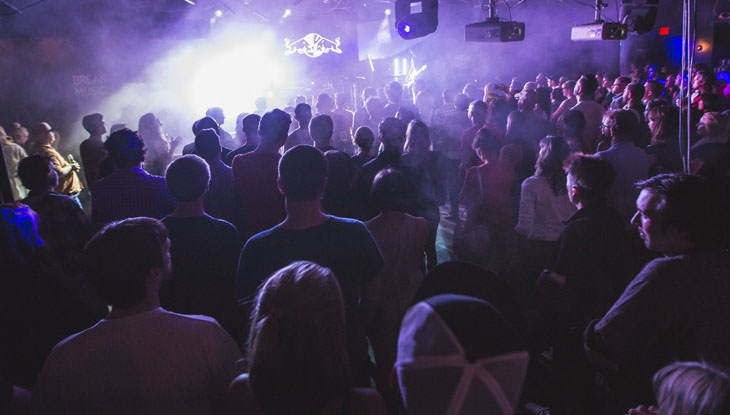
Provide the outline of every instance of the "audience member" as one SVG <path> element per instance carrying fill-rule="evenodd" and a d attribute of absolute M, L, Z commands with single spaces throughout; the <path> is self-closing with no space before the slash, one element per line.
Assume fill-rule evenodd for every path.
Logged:
<path fill-rule="evenodd" d="M 664 173 L 678 172 L 682 170 L 682 162 L 680 152 L 678 146 L 678 133 L 679 113 L 678 109 L 665 100 L 653 100 L 646 104 L 645 117 L 651 135 L 649 144 L 646 149 L 649 163 L 649 176 Z"/>
<path fill-rule="evenodd" d="M 314 142 L 314 146 L 322 152 L 324 153 L 331 150 L 338 150 L 332 146 L 333 124 L 333 120 L 331 116 L 326 114 L 321 114 L 314 117 L 309 124 L 309 133 Z"/>
<path fill-rule="evenodd" d="M 236 149 L 240 144 L 222 127 L 225 122 L 225 116 L 222 108 L 218 107 L 213 107 L 208 109 L 207 108 L 205 115 L 215 120 L 220 127 L 218 133 L 220 137 L 221 145 L 223 147 L 231 149 Z"/>
<path fill-rule="evenodd" d="M 646 152 L 635 145 L 634 140 L 640 132 L 640 124 L 632 112 L 628 110 L 615 110 L 608 113 L 604 116 L 602 126 L 607 136 L 611 138 L 611 148 L 597 153 L 596 156 L 611 163 L 615 174 L 615 179 L 608 195 L 608 201 L 624 218 L 625 227 L 629 227 L 629 221 L 634 211 L 636 197 L 638 193 L 633 184 L 647 178 L 648 172 L 648 158 Z"/>
<path fill-rule="evenodd" d="M 354 143 L 358 153 L 351 158 L 359 168 L 374 158 L 376 156 L 372 153 L 375 136 L 370 128 L 362 126 L 356 130 L 354 138 Z"/>
<path fill-rule="evenodd" d="M 22 160 L 18 166 L 18 174 L 24 186 L 30 190 L 26 198 L 21 202 L 30 206 L 39 216 L 38 228 L 40 235 L 58 264 L 70 273 L 77 271 L 78 262 L 83 248 L 92 234 L 92 229 L 89 219 L 81 208 L 71 197 L 53 192 L 58 183 L 58 177 L 55 167 L 47 156 L 33 155 Z"/>
<path fill-rule="evenodd" d="M 169 312 L 160 307 L 158 292 L 171 271 L 170 242 L 164 225 L 152 218 L 133 218 L 105 226 L 86 246 L 87 270 L 93 284 L 103 298 L 111 307 L 109 314 L 92 327 L 67 338 L 56 345 L 44 365 L 34 389 L 33 404 L 36 413 L 99 414 L 155 414 L 166 413 L 189 414 L 211 414 L 220 411 L 227 388 L 235 373 L 235 362 L 242 357 L 233 340 L 210 318 L 199 316 L 186 316 Z"/>
<path fill-rule="evenodd" d="M 298 124 L 298 128 L 288 136 L 284 146 L 285 151 L 297 145 L 303 144 L 312 145 L 314 144 L 309 132 L 309 126 L 312 116 L 311 107 L 305 103 L 299 103 L 295 108 L 295 113 L 294 117 Z"/>
<path fill-rule="evenodd" d="M 213 129 L 204 129 L 196 135 L 195 142 L 196 154 L 204 159 L 209 166 L 210 174 L 210 182 L 208 190 L 205 196 L 205 211 L 214 217 L 222 219 L 231 222 L 234 220 L 234 212 L 235 194 L 234 190 L 232 169 L 221 160 L 221 146 L 219 138 Z"/>
<path fill-rule="evenodd" d="M 354 387 L 353 376 L 347 350 L 346 314 L 338 280 L 331 270 L 311 262 L 297 261 L 277 271 L 265 281 L 257 295 L 251 319 L 251 328 L 248 344 L 249 373 L 240 376 L 232 382 L 228 397 L 227 414 L 247 413 L 261 415 L 304 413 L 318 414 L 333 413 L 347 415 L 386 414 L 382 399 L 374 390 Z"/>
<path fill-rule="evenodd" d="M 357 386 L 367 383 L 366 367 L 368 362 L 367 349 L 364 330 L 371 322 L 378 303 L 379 283 L 377 276 L 382 266 L 382 257 L 372 236 L 365 226 L 359 221 L 329 216 L 322 211 L 321 202 L 327 179 L 327 162 L 321 152 L 313 147 L 300 145 L 289 150 L 280 160 L 278 183 L 286 199 L 286 217 L 283 222 L 247 241 L 240 255 L 235 292 L 238 299 L 251 299 L 262 282 L 276 270 L 294 261 L 307 260 L 330 268 L 335 274 L 342 290 L 345 306 L 348 348 Z"/>
<path fill-rule="evenodd" d="M 91 186 L 92 200 L 92 221 L 96 224 L 102 224 L 131 217 L 144 216 L 161 218 L 174 209 L 176 203 L 166 188 L 164 177 L 152 175 L 141 168 L 146 152 L 145 144 L 136 133 L 128 129 L 123 129 L 112 134 L 107 140 L 104 145 L 115 169 L 111 174 L 99 180 Z"/>
<path fill-rule="evenodd" d="M 631 77 L 621 76 L 615 79 L 611 91 L 611 99 L 607 109 L 612 110 L 622 109 L 625 105 L 624 98 L 624 93 L 626 86 L 631 83 Z"/>
<path fill-rule="evenodd" d="M 13 200 L 19 200 L 24 198 L 28 194 L 28 189 L 24 187 L 17 173 L 18 164 L 23 159 L 27 157 L 27 154 L 23 147 L 8 138 L 4 129 L 0 126 L 0 142 L 9 179 Z"/>
<path fill-rule="evenodd" d="M 172 161 L 166 172 L 166 182 L 171 193 L 178 202 L 177 209 L 161 220 L 168 230 L 171 243 L 172 271 L 171 277 L 163 283 L 160 293 L 160 299 L 162 306 L 171 311 L 186 314 L 201 314 L 215 318 L 225 328 L 236 337 L 237 335 L 231 321 L 233 310 L 233 292 L 236 266 L 241 246 L 239 235 L 235 227 L 228 222 L 208 215 L 204 208 L 204 201 L 210 179 L 208 164 L 201 158 L 194 155 L 187 155 Z"/>
<path fill-rule="evenodd" d="M 550 118 L 553 123 L 557 123 L 567 112 L 577 104 L 577 99 L 574 93 L 576 82 L 574 81 L 566 81 L 561 85 L 562 89 L 562 93 L 565 98 L 560 104 L 556 111 L 553 112 Z"/>
<path fill-rule="evenodd" d="M 598 84 L 594 76 L 590 75 L 583 75 L 577 82 L 575 92 L 578 102 L 572 109 L 579 111 L 584 115 L 586 122 L 585 128 L 583 132 L 583 152 L 587 154 L 593 153 L 601 136 L 600 130 L 602 117 L 604 112 L 604 108 L 594 100 L 596 89 Z M 639 101 L 642 98 L 638 97 Z"/>
<path fill-rule="evenodd" d="M 83 165 L 87 186 L 90 186 L 102 177 L 100 169 L 101 163 L 107 156 L 102 139 L 107 130 L 102 114 L 97 113 L 83 116 L 82 123 L 83 128 L 89 133 L 89 137 L 80 143 L 80 148 L 81 160 Z"/>
<path fill-rule="evenodd" d="M 480 299 L 452 294 L 435 296 L 420 302 L 410 309 L 404 318 L 400 331 L 395 369 L 404 407 L 410 414 L 444 414 L 455 413 L 467 415 L 486 414 L 519 414 L 518 405 L 528 366 L 528 354 L 523 346 L 518 334 L 490 304 Z"/>
<path fill-rule="evenodd" d="M 377 365 L 375 380 L 379 390 L 390 406 L 398 406 L 397 392 L 392 390 L 390 382 L 391 371 L 396 359 L 397 339 L 400 323 L 406 311 L 411 304 L 424 275 L 424 255 L 428 242 L 428 224 L 425 219 L 408 215 L 407 184 L 406 179 L 402 173 L 393 169 L 384 169 L 376 175 L 372 188 L 372 198 L 381 213 L 367 222 L 367 226 L 372 233 L 383 255 L 384 263 L 379 276 L 381 282 L 380 301 L 369 336 Z"/>
<path fill-rule="evenodd" d="M 245 154 L 254 151 L 259 145 L 261 141 L 261 138 L 259 134 L 259 125 L 261 120 L 261 116 L 254 114 L 247 114 L 242 121 L 242 132 L 245 137 L 245 143 L 242 143 L 241 146 L 228 153 L 223 159 L 226 164 L 232 166 L 234 157 L 240 154 Z"/>
<path fill-rule="evenodd" d="M 697 126 L 697 135 L 701 138 L 692 147 L 690 152 L 692 161 L 690 166 L 693 173 L 703 176 L 718 178 L 727 178 L 730 171 L 730 144 L 727 143 L 730 136 L 730 116 L 722 113 L 712 112 L 707 112 L 702 115 Z"/>
<path fill-rule="evenodd" d="M 77 174 L 81 167 L 75 162 L 70 162 L 65 158 L 52 146 L 56 141 L 56 132 L 48 123 L 42 122 L 33 126 L 32 131 L 34 139 L 33 140 L 31 154 L 39 154 L 48 157 L 52 162 L 58 175 L 58 183 L 55 188 L 55 192 L 69 196 L 80 206 L 80 202 L 78 196 L 83 186 Z"/>
<path fill-rule="evenodd" d="M 391 81 L 386 85 L 385 90 L 385 97 L 387 98 L 387 102 L 384 107 L 383 114 L 384 118 L 391 117 L 395 117 L 402 104 L 403 90 L 402 86 L 399 82 L 395 81 Z"/>
<path fill-rule="evenodd" d="M 335 108 L 331 114 L 333 121 L 333 145 L 339 150 L 349 154 L 353 153 L 351 128 L 353 121 L 354 115 L 347 107 L 351 100 L 349 94 L 345 93 L 335 93 Z"/>
<path fill-rule="evenodd" d="M 728 253 L 718 247 L 720 239 L 717 234 L 727 221 L 727 206 L 710 185 L 699 177 L 677 174 L 663 174 L 637 184 L 641 191 L 637 200 L 637 211 L 631 222 L 637 227 L 646 247 L 664 256 L 650 261 L 627 287 L 619 299 L 603 317 L 590 323 L 585 333 L 585 345 L 589 357 L 611 387 L 616 398 L 627 407 L 651 400 L 650 382 L 652 373 L 673 361 L 706 359 L 727 365 L 730 361 L 727 351 L 730 346 L 730 304 L 726 300 L 730 294 L 730 281 L 727 277 L 730 264 Z"/>
<path fill-rule="evenodd" d="M 277 108 L 263 115 L 259 127 L 260 143 L 254 151 L 238 155 L 234 159 L 232 165 L 235 190 L 237 195 L 235 209 L 235 223 L 244 241 L 259 232 L 269 228 L 280 222 L 285 217 L 284 200 L 277 187 L 276 169 L 280 158 L 279 151 L 286 139 L 289 126 L 291 122 L 289 115 Z"/>
<path fill-rule="evenodd" d="M 144 141 L 147 152 L 144 163 L 144 169 L 152 175 L 163 175 L 165 170 L 181 140 L 179 137 L 174 140 L 170 140 L 163 128 L 162 122 L 152 113 L 148 113 L 141 116 L 139 120 L 137 133 L 142 141 Z"/>

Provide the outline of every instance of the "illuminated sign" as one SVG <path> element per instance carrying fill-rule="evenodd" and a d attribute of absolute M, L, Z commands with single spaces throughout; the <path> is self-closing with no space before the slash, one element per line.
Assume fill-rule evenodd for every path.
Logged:
<path fill-rule="evenodd" d="M 305 55 L 311 58 L 317 58 L 330 52 L 339 54 L 343 53 L 340 47 L 340 37 L 335 38 L 334 41 L 326 38 L 316 33 L 310 33 L 295 41 L 291 41 L 288 39 L 284 39 L 285 45 L 285 55 L 290 55 L 296 53 Z"/>

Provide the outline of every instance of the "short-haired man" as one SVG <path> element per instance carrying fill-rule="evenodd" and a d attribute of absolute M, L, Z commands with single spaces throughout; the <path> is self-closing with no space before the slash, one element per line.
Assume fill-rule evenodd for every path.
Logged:
<path fill-rule="evenodd" d="M 327 162 L 322 152 L 313 147 L 301 145 L 288 150 L 280 160 L 277 183 L 286 200 L 286 218 L 282 223 L 251 238 L 244 247 L 241 253 L 236 284 L 236 297 L 240 299 L 252 299 L 261 283 L 274 271 L 295 261 L 307 260 L 329 268 L 335 273 L 342 290 L 345 309 L 349 351 L 358 384 L 362 384 L 366 377 L 365 367 L 368 361 L 364 330 L 371 320 L 378 300 L 379 288 L 378 274 L 383 264 L 382 256 L 372 236 L 363 223 L 357 220 L 340 218 L 326 215 L 322 209 L 321 202 L 327 182 Z"/>
<path fill-rule="evenodd" d="M 324 153 L 331 150 L 336 150 L 336 148 L 332 146 L 332 138 L 334 129 L 333 126 L 333 120 L 331 116 L 326 114 L 321 114 L 314 117 L 311 121 L 309 127 L 310 134 L 314 142 L 315 147 Z"/>
<path fill-rule="evenodd" d="M 674 361 L 694 361 L 703 359 L 726 365 L 730 364 L 730 286 L 730 255 L 719 247 L 721 240 L 715 237 L 722 226 L 721 215 L 727 215 L 727 208 L 721 205 L 721 199 L 710 185 L 699 177 L 677 174 L 665 174 L 656 176 L 638 184 L 640 191 L 636 204 L 637 211 L 631 222 L 637 227 L 646 247 L 663 255 L 647 264 L 631 282 L 618 300 L 604 316 L 588 325 L 585 335 L 585 344 L 588 355 L 625 407 L 652 399 L 651 376 L 656 370 Z"/>
<path fill-rule="evenodd" d="M 309 127 L 312 117 L 312 113 L 310 105 L 305 103 L 300 103 L 295 106 L 294 117 L 298 124 L 298 128 L 288 136 L 284 146 L 285 151 L 299 144 L 313 145 L 313 141 L 309 131 Z"/>
<path fill-rule="evenodd" d="M 615 110 L 607 113 L 603 118 L 602 127 L 607 136 L 611 138 L 611 146 L 606 150 L 597 153 L 596 156 L 610 162 L 616 174 L 614 183 L 608 195 L 608 202 L 623 215 L 625 227 L 629 227 L 629 221 L 635 209 L 634 202 L 638 194 L 634 184 L 647 178 L 649 166 L 646 152 L 634 144 L 641 133 L 640 124 L 632 110 Z"/>
<path fill-rule="evenodd" d="M 235 149 L 238 145 L 231 135 L 222 127 L 225 122 L 225 116 L 222 108 L 218 107 L 214 107 L 207 109 L 205 115 L 214 119 L 219 126 L 219 134 L 222 147 L 231 149 Z"/>
<path fill-rule="evenodd" d="M 582 349 L 582 332 L 589 321 L 602 315 L 618 297 L 626 282 L 622 261 L 622 244 L 624 237 L 624 228 L 620 214 L 608 205 L 606 197 L 612 185 L 615 174 L 610 162 L 589 156 L 579 156 L 569 163 L 566 182 L 569 199 L 578 210 L 567 222 L 558 242 L 558 251 L 549 273 L 543 273 L 538 282 L 538 304 L 545 309 L 540 311 L 541 326 L 550 332 L 549 338 L 553 347 L 554 374 L 557 386 L 553 406 L 558 413 L 591 413 L 590 390 L 592 375 L 589 363 L 585 358 Z"/>
<path fill-rule="evenodd" d="M 246 142 L 228 153 L 223 157 L 223 161 L 228 165 L 232 166 L 235 156 L 248 153 L 254 151 L 259 145 L 261 141 L 258 130 L 261 119 L 261 116 L 254 114 L 248 114 L 242 119 L 241 126 L 243 134 L 246 138 Z"/>
<path fill-rule="evenodd" d="M 229 221 L 234 221 L 234 203 L 235 197 L 233 183 L 232 169 L 221 160 L 221 156 L 222 148 L 219 137 L 214 129 L 205 129 L 196 134 L 195 140 L 195 153 L 204 159 L 209 166 L 210 170 L 210 183 L 208 191 L 205 196 L 205 211 L 212 216 Z"/>
<path fill-rule="evenodd" d="M 615 79 L 613 83 L 610 96 L 612 97 L 608 106 L 608 109 L 612 110 L 621 109 L 625 104 L 623 96 L 626 86 L 631 83 L 631 77 L 621 76 Z"/>
<path fill-rule="evenodd" d="M 242 240 L 246 240 L 257 233 L 275 225 L 285 218 L 284 201 L 277 188 L 277 166 L 280 158 L 279 149 L 283 146 L 286 139 L 291 120 L 288 114 L 278 109 L 274 109 L 263 116 L 259 125 L 260 143 L 254 151 L 236 156 L 232 164 L 235 190 L 237 195 L 234 211 L 235 224 L 241 234 Z"/>
<path fill-rule="evenodd" d="M 219 411 L 241 355 L 235 343 L 213 319 L 200 316 L 187 316 L 169 312 L 160 307 L 158 292 L 171 269 L 170 244 L 165 226 L 153 218 L 133 218 L 107 225 L 91 239 L 85 250 L 86 266 L 90 281 L 111 308 L 109 314 L 92 327 L 65 339 L 55 347 L 46 361 L 34 389 L 33 402 L 35 413 L 74 414 L 211 414 Z"/>
<path fill-rule="evenodd" d="M 638 82 L 632 82 L 625 88 L 624 97 L 625 104 L 623 108 L 624 109 L 633 111 L 640 123 L 644 121 L 644 113 L 645 107 L 642 100 L 645 94 L 644 86 Z"/>
<path fill-rule="evenodd" d="M 141 138 L 134 132 L 128 129 L 123 129 L 112 134 L 107 140 L 104 145 L 114 166 L 114 171 L 109 175 L 99 180 L 91 186 L 92 200 L 92 221 L 97 224 L 103 224 L 113 221 L 132 217 L 145 216 L 157 218 L 161 218 L 174 209 L 176 203 L 168 191 L 163 177 L 149 174 L 140 167 L 145 158 L 145 145 Z"/>
<path fill-rule="evenodd" d="M 101 177 L 100 170 L 101 163 L 108 156 L 102 141 L 103 134 L 107 132 L 106 126 L 101 113 L 95 113 L 83 117 L 82 122 L 83 128 L 89 133 L 89 137 L 80 144 L 80 151 L 82 164 L 86 179 L 87 186 L 91 186 L 94 183 Z"/>
<path fill-rule="evenodd" d="M 730 132 L 730 115 L 724 113 L 712 112 L 705 112 L 697 125 L 697 135 L 701 138 L 697 142 L 693 144 L 691 151 L 692 162 L 691 167 L 693 173 L 703 176 L 721 179 L 728 176 L 728 172 L 730 172 L 730 145 L 728 145 L 728 139 Z"/>
<path fill-rule="evenodd" d="M 172 261 L 172 277 L 163 286 L 160 294 L 162 305 L 171 311 L 187 314 L 201 314 L 213 317 L 233 333 L 231 325 L 235 271 L 241 244 L 238 232 L 232 224 L 207 214 L 203 206 L 211 177 L 208 165 L 204 159 L 194 155 L 187 155 L 174 160 L 166 169 L 166 182 L 171 193 L 178 202 L 178 207 L 161 221 L 167 227 L 172 245 L 171 249 Z"/>
<path fill-rule="evenodd" d="M 583 134 L 583 152 L 587 154 L 591 154 L 595 152 L 596 147 L 601 137 L 601 132 L 600 128 L 602 118 L 605 108 L 595 101 L 595 95 L 598 83 L 594 75 L 584 74 L 577 82 L 575 90 L 575 94 L 578 102 L 572 109 L 579 111 L 584 115 L 586 122 Z"/>

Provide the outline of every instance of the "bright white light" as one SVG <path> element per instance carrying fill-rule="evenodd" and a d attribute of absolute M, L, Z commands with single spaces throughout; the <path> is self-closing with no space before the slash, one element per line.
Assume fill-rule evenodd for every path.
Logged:
<path fill-rule="evenodd" d="M 287 8 L 283 13 L 282 16 L 283 20 L 284 19 L 288 17 L 292 14 L 292 10 Z"/>
<path fill-rule="evenodd" d="M 409 67 L 407 58 L 403 58 L 402 61 L 402 72 L 404 75 L 409 73 Z"/>
<path fill-rule="evenodd" d="M 215 17 L 211 17 L 210 19 L 210 23 L 213 24 L 217 23 L 216 22 L 216 18 Z"/>
<path fill-rule="evenodd" d="M 392 15 L 391 14 L 391 9 L 388 8 L 384 10 L 386 11 L 384 12 L 386 16 Z"/>
<path fill-rule="evenodd" d="M 215 16 L 218 17 L 222 17 L 223 15 L 223 11 L 221 10 L 216 10 L 215 12 Z"/>
<path fill-rule="evenodd" d="M 399 66 L 399 58 L 395 58 L 394 61 L 393 65 L 394 71 L 394 76 L 398 76 L 400 75 Z"/>
<path fill-rule="evenodd" d="M 289 59 L 282 55 L 280 42 L 268 27 L 240 27 L 222 20 L 217 23 L 223 25 L 211 38 L 184 41 L 147 67 L 140 81 L 127 84 L 100 104 L 98 108 L 110 122 L 122 122 L 135 127 L 139 116 L 147 112 L 154 112 L 161 118 L 168 133 L 172 136 L 189 137 L 191 123 L 204 115 L 206 109 L 215 106 L 222 107 L 231 120 L 239 113 L 253 111 L 256 97 L 266 96 L 272 107 L 285 103 L 289 96 L 271 96 L 270 91 L 286 91 L 291 89 L 292 79 L 297 79 Z"/>

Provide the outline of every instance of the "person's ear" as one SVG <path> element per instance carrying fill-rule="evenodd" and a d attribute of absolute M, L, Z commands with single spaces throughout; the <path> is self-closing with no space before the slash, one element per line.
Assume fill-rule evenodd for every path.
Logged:
<path fill-rule="evenodd" d="M 570 200 L 577 201 L 579 200 L 579 191 L 577 186 L 570 186 L 568 189 Z"/>

